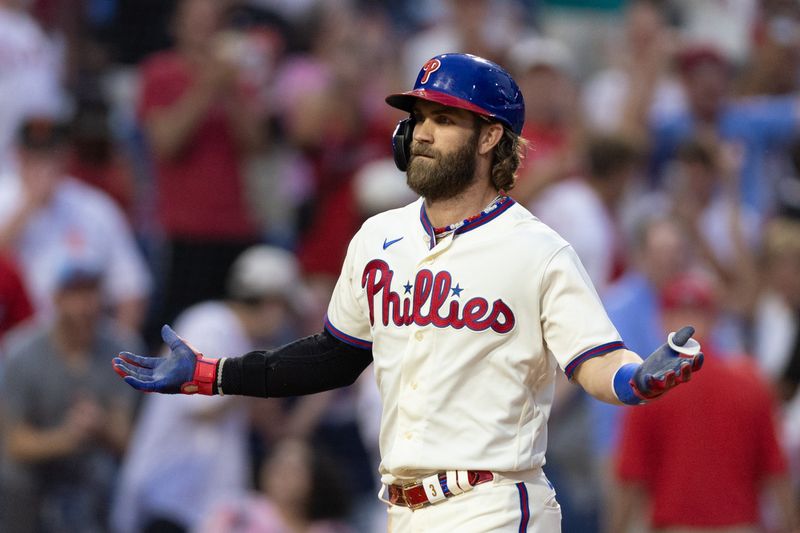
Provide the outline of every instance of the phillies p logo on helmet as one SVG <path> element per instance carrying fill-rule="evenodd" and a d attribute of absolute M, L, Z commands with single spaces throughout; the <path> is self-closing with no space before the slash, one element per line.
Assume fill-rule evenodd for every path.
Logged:
<path fill-rule="evenodd" d="M 421 78 L 419 83 L 423 85 L 427 83 L 431 74 L 436 71 L 440 68 L 441 64 L 440 59 L 434 58 L 428 61 L 423 65 L 422 70 L 424 73 Z"/>

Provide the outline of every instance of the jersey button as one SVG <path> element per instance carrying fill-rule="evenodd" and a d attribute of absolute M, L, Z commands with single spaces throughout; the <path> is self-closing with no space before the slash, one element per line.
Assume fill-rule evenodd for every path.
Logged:
<path fill-rule="evenodd" d="M 410 386 L 412 390 L 417 390 L 418 386 L 418 384 L 417 382 L 413 382 Z"/>
<path fill-rule="evenodd" d="M 414 336 L 417 341 L 422 341 L 424 337 L 424 333 L 421 331 L 417 331 Z"/>
<path fill-rule="evenodd" d="M 413 436 L 414 435 L 410 432 L 406 432 L 404 435 L 405 440 L 412 440 Z"/>

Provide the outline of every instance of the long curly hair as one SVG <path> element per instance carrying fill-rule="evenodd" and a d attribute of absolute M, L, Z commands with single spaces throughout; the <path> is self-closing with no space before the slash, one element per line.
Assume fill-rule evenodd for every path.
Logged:
<path fill-rule="evenodd" d="M 491 173 L 491 182 L 498 191 L 510 191 L 514 186 L 517 175 L 517 171 L 526 152 L 528 144 L 527 140 L 516 134 L 507 127 L 503 125 L 503 134 L 499 142 L 495 148 Z"/>

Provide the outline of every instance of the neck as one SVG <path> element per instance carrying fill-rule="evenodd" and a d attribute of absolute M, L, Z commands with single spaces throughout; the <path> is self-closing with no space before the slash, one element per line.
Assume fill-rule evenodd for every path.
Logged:
<path fill-rule="evenodd" d="M 613 186 L 606 182 L 595 180 L 589 180 L 588 182 L 590 186 L 597 194 L 604 206 L 610 211 L 615 211 L 620 199 L 621 201 L 619 187 Z"/>
<path fill-rule="evenodd" d="M 308 521 L 304 516 L 302 505 L 277 502 L 278 510 L 285 523 L 294 531 L 300 532 L 305 531 L 308 526 Z"/>
<path fill-rule="evenodd" d="M 441 227 L 460 222 L 480 212 L 499 194 L 488 179 L 486 180 L 477 180 L 464 191 L 453 198 L 433 201 L 425 200 L 425 207 L 428 218 L 434 227 Z"/>
<path fill-rule="evenodd" d="M 53 332 L 53 336 L 54 342 L 67 358 L 76 358 L 80 359 L 84 358 L 91 348 L 94 338 L 94 333 L 93 329 L 84 327 L 77 327 L 62 320 L 57 320 Z"/>

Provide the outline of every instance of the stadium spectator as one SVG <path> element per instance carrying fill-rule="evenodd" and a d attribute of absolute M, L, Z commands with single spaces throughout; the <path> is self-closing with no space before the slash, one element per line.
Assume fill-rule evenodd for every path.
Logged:
<path fill-rule="evenodd" d="M 366 103 L 367 97 L 388 88 L 382 85 L 394 78 L 389 54 L 396 52 L 375 41 L 374 32 L 361 33 L 361 26 L 351 22 L 358 15 L 353 7 L 320 7 L 315 22 L 320 30 L 309 38 L 309 51 L 290 58 L 276 80 L 276 97 L 281 104 L 280 119 L 289 145 L 299 156 L 296 165 L 307 188 L 297 210 L 297 252 L 306 280 L 321 302 L 328 300 L 345 255 L 349 239 L 362 222 L 354 193 L 353 179 L 358 170 L 366 163 L 390 155 L 391 145 L 387 141 L 398 116 L 385 106 L 377 111 L 374 102 Z M 375 65 L 370 76 L 363 76 L 364 64 Z"/>
<path fill-rule="evenodd" d="M 214 0 L 182 0 L 177 4 L 173 26 L 176 48 L 154 54 L 141 65 L 141 88 L 138 114 L 154 156 L 156 184 L 156 208 L 165 239 L 166 257 L 163 306 L 156 321 L 160 323 L 169 321 L 185 308 L 197 302 L 224 297 L 224 281 L 230 265 L 241 252 L 257 240 L 258 232 L 245 198 L 242 165 L 248 153 L 260 147 L 262 139 L 262 124 L 260 115 L 254 111 L 254 90 L 240 82 L 240 66 L 236 63 L 237 35 L 223 30 L 225 3 Z"/>
<path fill-rule="evenodd" d="M 213 509 L 198 533 L 209 533 L 243 531 L 285 533 L 353 533 L 344 520 L 348 510 L 348 495 L 341 485 L 337 467 L 311 443 L 293 439 L 288 439 L 279 443 L 261 469 L 259 494 L 240 494 L 237 498 L 222 502 Z"/>
<path fill-rule="evenodd" d="M 778 218 L 768 223 L 765 234 L 762 273 L 763 287 L 754 307 L 753 322 L 753 343 L 755 356 L 763 373 L 773 385 L 782 402 L 783 441 L 788 453 L 793 480 L 796 488 L 800 491 L 800 387 L 800 287 L 800 220 L 788 218 Z"/>
<path fill-rule="evenodd" d="M 585 76 L 589 75 L 607 64 L 609 54 L 605 54 L 614 37 L 623 33 L 623 25 L 624 7 L 628 4 L 628 0 L 538 0 L 526 2 L 534 5 L 537 13 L 536 24 L 544 34 L 570 44 L 571 49 L 576 53 L 576 59 L 580 72 Z"/>
<path fill-rule="evenodd" d="M 37 312 L 44 317 L 50 316 L 59 273 L 56 266 L 72 258 L 80 258 L 102 263 L 102 290 L 105 304 L 120 324 L 132 331 L 137 331 L 142 322 L 151 284 L 151 278 L 122 211 L 104 193 L 67 175 L 65 170 L 67 133 L 65 124 L 48 117 L 30 117 L 22 126 L 18 137 L 19 179 L 7 181 L 0 189 L 0 250 L 16 258 Z"/>
<path fill-rule="evenodd" d="M 584 147 L 584 133 L 582 112 L 578 104 L 579 96 L 574 59 L 569 49 L 561 42 L 551 39 L 536 37 L 528 37 L 516 43 L 509 49 L 508 58 L 525 100 L 525 124 L 521 135 L 531 143 L 518 172 L 518 178 L 510 195 L 526 206 L 539 195 L 543 189 L 580 171 L 580 154 Z"/>
<path fill-rule="evenodd" d="M 797 4 L 771 0 L 766 0 L 759 3 L 751 29 L 751 47 L 746 51 L 747 61 L 742 67 L 738 82 L 737 93 L 744 95 L 769 95 L 790 94 L 798 89 L 798 80 L 793 74 L 800 66 L 800 8 Z"/>
<path fill-rule="evenodd" d="M 250 486 L 251 472 L 249 444 L 251 400 L 242 397 L 220 396 L 204 398 L 199 403 L 187 396 L 178 397 L 151 395 L 144 400 L 123 468 L 113 513 L 114 530 L 121 533 L 145 531 L 189 531 L 197 527 L 204 519 L 203 511 L 231 496 L 243 493 Z M 174 329 L 191 340 L 203 352 L 235 355 L 253 350 L 256 346 L 279 345 L 294 337 L 294 319 L 300 303 L 300 283 L 297 261 L 289 252 L 263 245 L 248 248 L 234 263 L 227 284 L 228 300 L 203 302 L 188 308 L 178 318 Z M 260 418 L 268 418 L 276 433 L 281 429 L 288 431 L 292 423 L 275 408 L 275 400 L 258 404 Z"/>
<path fill-rule="evenodd" d="M 514 2 L 503 0 L 496 2 L 488 0 L 443 0 L 427 11 L 428 20 L 424 20 L 422 28 L 405 41 L 401 54 L 403 70 L 402 86 L 412 83 L 416 78 L 419 70 L 418 66 L 437 54 L 455 50 L 476 55 L 492 60 L 499 60 L 518 34 L 520 18 L 514 9 Z"/>
<path fill-rule="evenodd" d="M 621 133 L 630 137 L 632 141 L 642 141 L 640 127 L 634 119 L 640 115 L 648 117 L 651 122 L 661 115 L 673 113 L 686 107 L 683 90 L 678 80 L 674 78 L 670 68 L 676 42 L 676 36 L 668 25 L 668 16 L 661 1 L 655 0 L 636 0 L 626 3 L 623 38 L 609 53 L 611 64 L 588 79 L 583 87 L 583 106 L 588 126 L 592 130 L 610 133 Z"/>
<path fill-rule="evenodd" d="M 618 212 L 640 164 L 641 158 L 635 146 L 621 137 L 597 136 L 588 140 L 584 156 L 587 175 L 567 178 L 549 186 L 530 207 L 532 213 L 555 230 L 573 246 L 598 291 L 602 294 L 615 276 L 621 273 L 625 260 Z M 593 451 L 591 447 L 592 426 L 590 419 L 591 407 L 588 396 L 562 379 L 557 384 L 557 393 L 554 408 L 560 415 L 554 417 L 548 431 L 548 438 L 552 445 L 548 452 L 547 475 L 555 483 L 563 487 L 559 494 L 562 503 L 563 527 L 588 533 L 597 530 L 597 508 L 600 504 L 598 481 L 592 473 Z"/>
<path fill-rule="evenodd" d="M 687 99 L 687 108 L 652 120 L 641 118 L 642 122 L 650 132 L 652 143 L 652 161 L 657 183 L 663 183 L 668 161 L 675 156 L 680 145 L 691 137 L 712 137 L 741 146 L 743 156 L 740 186 L 742 202 L 754 209 L 763 218 L 775 210 L 775 178 L 768 170 L 768 164 L 789 145 L 796 135 L 800 121 L 800 108 L 796 95 L 734 99 L 732 95 L 734 80 L 733 64 L 717 50 L 709 46 L 693 45 L 683 49 L 677 56 L 678 68 Z"/>
<path fill-rule="evenodd" d="M 7 358 L 2 386 L 4 430 L 2 434 L 4 453 L 2 463 L 2 520 L 4 533 L 21 533 L 102 532 L 108 529 L 109 497 L 115 478 L 118 462 L 127 443 L 135 398 L 115 377 L 107 365 L 106 356 L 130 346 L 141 346 L 140 342 L 103 321 L 101 309 L 102 266 L 94 262 L 70 261 L 59 265 L 54 299 L 55 313 L 52 324 L 35 324 L 14 345 Z"/>
<path fill-rule="evenodd" d="M 741 203 L 739 186 L 742 158 L 740 146 L 703 138 L 688 139 L 680 145 L 676 154 L 674 170 L 667 185 L 671 203 L 671 210 L 694 238 L 709 265 L 716 267 L 725 277 L 732 277 L 731 273 L 727 272 L 735 258 L 754 254 L 759 245 L 761 231 L 759 214 L 752 208 Z"/>
<path fill-rule="evenodd" d="M 625 275 L 612 285 L 603 295 L 603 300 L 612 320 L 629 347 L 646 346 L 654 338 L 662 338 L 662 327 L 657 295 L 664 285 L 671 279 L 692 266 L 694 262 L 687 238 L 679 225 L 670 217 L 658 212 L 651 212 L 640 217 L 635 223 L 628 242 L 631 255 L 631 264 Z"/>
<path fill-rule="evenodd" d="M 630 267 L 622 278 L 609 287 L 602 297 L 609 316 L 629 348 L 633 350 L 642 350 L 664 336 L 658 294 L 667 283 L 692 265 L 693 260 L 690 254 L 689 242 L 678 224 L 670 217 L 657 212 L 649 212 L 636 220 L 628 242 L 631 255 Z M 618 439 L 622 408 L 592 401 L 590 405 L 590 419 L 592 426 L 592 445 L 597 466 L 602 476 L 604 499 L 612 492 L 615 481 L 611 473 L 610 460 Z M 603 511 L 602 522 L 607 519 L 608 502 L 606 499 Z"/>
<path fill-rule="evenodd" d="M 755 312 L 755 351 L 758 360 L 766 375 L 779 386 L 779 393 L 782 400 L 789 401 L 798 393 L 800 382 L 800 319 L 800 235 L 800 222 L 791 219 L 779 218 L 770 222 L 765 233 L 763 287 Z"/>
<path fill-rule="evenodd" d="M 781 531 L 796 531 L 799 525 L 794 498 L 788 481 L 786 459 L 777 438 L 775 401 L 772 392 L 749 358 L 719 351 L 709 337 L 716 317 L 717 303 L 714 286 L 708 278 L 693 274 L 674 279 L 660 291 L 659 298 L 664 326 L 667 331 L 674 331 L 684 323 L 693 323 L 705 355 L 704 373 L 694 376 L 691 387 L 625 414 L 620 445 L 617 451 L 615 472 L 621 484 L 611 507 L 609 532 L 626 533 L 636 510 L 649 510 L 648 523 L 652 529 L 663 531 L 755 532 L 759 530 L 760 493 L 764 487 L 774 493 L 781 507 Z M 697 414 L 690 421 L 682 417 L 689 409 Z"/>
<path fill-rule="evenodd" d="M 602 294 L 606 287 L 624 272 L 627 260 L 620 219 L 621 207 L 641 168 L 641 156 L 636 146 L 621 137 L 607 136 L 598 136 L 588 140 L 585 150 L 585 177 L 577 176 L 562 180 L 545 189 L 537 200 L 530 205 L 531 212 L 555 230 L 573 246 L 598 291 Z"/>
<path fill-rule="evenodd" d="M 133 217 L 134 204 L 136 197 L 133 168 L 125 153 L 120 149 L 112 135 L 108 105 L 102 99 L 86 99 L 78 102 L 75 115 L 70 124 L 69 156 L 66 169 L 68 174 L 104 192 L 114 200 L 130 221 Z"/>
<path fill-rule="evenodd" d="M 0 0 L 0 175 L 15 172 L 15 135 L 24 118 L 32 114 L 53 114 L 62 110 L 62 97 L 60 79 L 63 59 L 56 43 L 47 35 L 29 12 L 30 1 L 20 0 Z"/>

